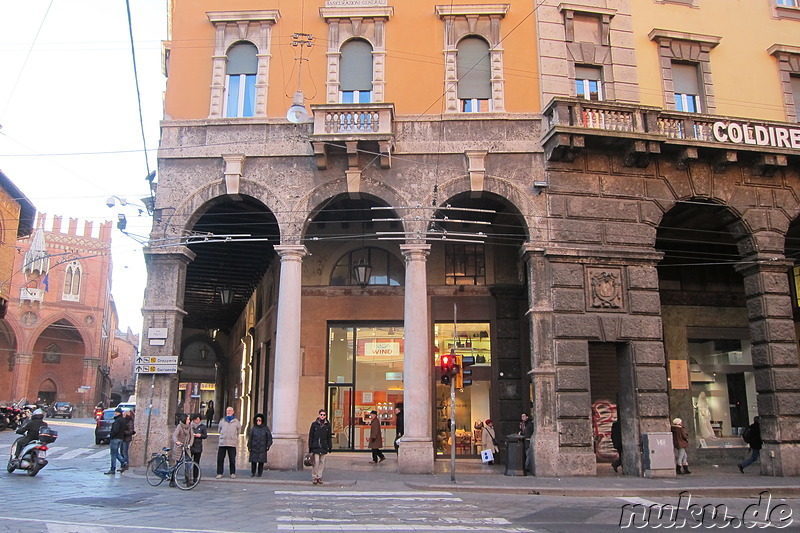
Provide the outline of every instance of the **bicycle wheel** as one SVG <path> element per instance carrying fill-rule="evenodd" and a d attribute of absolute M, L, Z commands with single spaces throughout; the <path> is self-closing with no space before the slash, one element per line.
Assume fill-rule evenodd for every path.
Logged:
<path fill-rule="evenodd" d="M 158 456 L 151 459 L 148 463 L 146 473 L 146 479 L 149 485 L 154 486 L 160 485 L 164 480 L 163 472 L 168 469 L 168 465 L 165 464 L 165 460 L 162 456 Z"/>
<path fill-rule="evenodd" d="M 174 472 L 174 481 L 178 488 L 182 490 L 191 490 L 198 484 L 201 478 L 201 471 L 199 465 L 192 460 L 187 460 L 180 464 L 176 465 Z"/>

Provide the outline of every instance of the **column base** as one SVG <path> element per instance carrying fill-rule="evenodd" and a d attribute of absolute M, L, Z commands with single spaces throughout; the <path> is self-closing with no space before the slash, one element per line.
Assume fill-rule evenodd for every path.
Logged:
<path fill-rule="evenodd" d="M 279 437 L 275 436 L 268 454 L 267 468 L 281 470 L 300 470 L 303 468 L 302 463 L 302 459 L 307 450 L 302 440 L 299 436 L 287 436 Z"/>
<path fill-rule="evenodd" d="M 796 476 L 800 476 L 800 445 L 794 444 L 764 444 L 760 456 L 759 461 L 762 475 L 783 477 Z"/>
<path fill-rule="evenodd" d="M 554 432 L 535 431 L 531 439 L 532 455 L 532 471 L 534 476 L 541 477 L 559 477 L 559 453 L 558 434 Z"/>
<path fill-rule="evenodd" d="M 401 441 L 398 452 L 398 472 L 402 474 L 432 474 L 435 472 L 434 463 L 434 449 L 432 441 Z"/>

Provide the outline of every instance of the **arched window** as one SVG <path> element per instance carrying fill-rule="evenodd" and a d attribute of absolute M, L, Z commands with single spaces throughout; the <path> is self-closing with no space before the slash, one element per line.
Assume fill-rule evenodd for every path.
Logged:
<path fill-rule="evenodd" d="M 369 42 L 362 39 L 353 39 L 343 44 L 340 50 L 341 54 L 340 67 L 340 103 L 370 103 L 372 99 L 373 69 L 373 49 Z"/>
<path fill-rule="evenodd" d="M 76 260 L 67 265 L 65 272 L 64 283 L 64 287 L 62 297 L 63 300 L 74 301 L 79 301 L 82 277 L 82 270 L 80 265 Z"/>
<path fill-rule="evenodd" d="M 243 42 L 234 45 L 229 50 L 227 55 L 226 80 L 226 91 L 227 95 L 225 117 L 252 117 L 255 113 L 256 77 L 258 65 L 257 50 L 255 45 Z"/>
<path fill-rule="evenodd" d="M 360 285 L 354 267 L 362 265 L 368 265 L 368 279 L 366 285 L 402 286 L 404 278 L 404 265 L 396 256 L 385 250 L 373 247 L 365 247 L 348 253 L 341 257 L 332 271 L 330 285 L 337 286 Z"/>
<path fill-rule="evenodd" d="M 466 37 L 457 44 L 457 68 L 458 86 L 457 93 L 462 112 L 485 112 L 490 111 L 491 97 L 491 67 L 489 45 L 484 39 L 477 37 Z"/>

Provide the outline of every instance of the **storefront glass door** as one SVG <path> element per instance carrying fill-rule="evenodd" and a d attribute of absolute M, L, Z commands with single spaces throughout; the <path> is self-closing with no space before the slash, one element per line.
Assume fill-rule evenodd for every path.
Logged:
<path fill-rule="evenodd" d="M 328 411 L 333 427 L 333 449 L 338 450 L 369 450 L 368 440 L 370 429 L 370 412 L 376 410 L 382 426 L 384 448 L 392 449 L 396 432 L 394 416 L 394 407 L 403 400 L 403 381 L 404 331 L 402 325 L 331 325 L 328 329 Z"/>

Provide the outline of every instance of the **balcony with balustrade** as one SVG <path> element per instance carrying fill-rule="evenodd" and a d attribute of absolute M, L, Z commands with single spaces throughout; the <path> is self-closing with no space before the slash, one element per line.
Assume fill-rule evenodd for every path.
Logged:
<path fill-rule="evenodd" d="M 552 100 L 544 110 L 544 135 L 542 141 L 547 161 L 572 161 L 575 155 L 588 146 L 617 146 L 623 148 L 627 166 L 647 167 L 653 154 L 668 153 L 676 157 L 680 166 L 703 155 L 711 158 L 718 167 L 737 162 L 753 163 L 757 173 L 770 176 L 776 169 L 787 166 L 790 159 L 800 157 L 800 127 L 794 124 L 760 121 L 738 118 L 663 110 L 659 108 L 608 102 L 589 101 L 575 98 L 558 98 Z"/>
<path fill-rule="evenodd" d="M 20 302 L 36 302 L 40 303 L 44 301 L 45 290 L 43 289 L 23 287 L 20 290 Z"/>
<path fill-rule="evenodd" d="M 328 104 L 312 105 L 313 119 L 313 133 L 310 138 L 317 160 L 317 166 L 321 169 L 327 168 L 329 154 L 334 151 L 346 151 L 350 169 L 357 168 L 359 152 L 372 152 L 379 157 L 382 168 L 391 168 L 391 153 L 394 143 L 394 103 L 369 103 L 367 104 Z"/>

